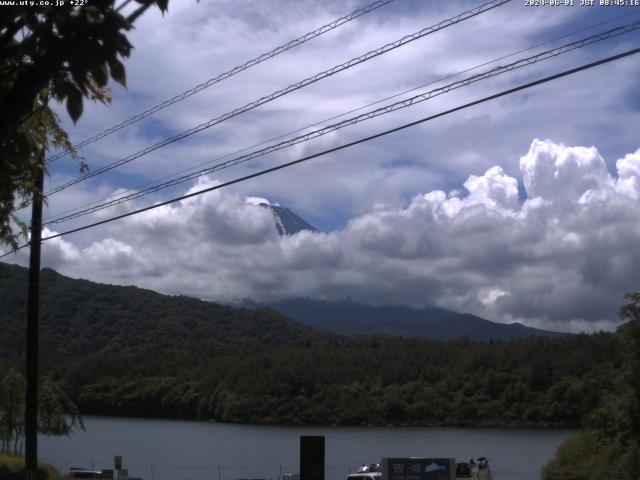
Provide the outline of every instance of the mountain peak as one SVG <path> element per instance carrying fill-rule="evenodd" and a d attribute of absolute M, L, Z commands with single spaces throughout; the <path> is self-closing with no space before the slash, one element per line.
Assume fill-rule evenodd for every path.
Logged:
<path fill-rule="evenodd" d="M 264 208 L 270 209 L 273 215 L 274 219 L 279 235 L 292 235 L 301 231 L 306 230 L 314 232 L 318 230 L 299 216 L 289 209 L 276 204 L 262 202 L 257 204 Z"/>

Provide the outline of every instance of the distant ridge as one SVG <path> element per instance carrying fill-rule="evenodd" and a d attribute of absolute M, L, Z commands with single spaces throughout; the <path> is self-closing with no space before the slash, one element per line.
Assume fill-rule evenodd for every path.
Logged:
<path fill-rule="evenodd" d="M 400 306 L 387 306 L 373 307 L 346 301 L 333 303 L 301 298 L 268 303 L 260 306 L 267 306 L 304 325 L 342 335 L 366 335 L 375 334 L 445 340 L 463 337 L 479 341 L 520 339 L 534 336 L 555 337 L 569 335 L 565 333 L 535 329 L 518 323 L 504 324 L 491 321 L 471 314 L 455 312 L 433 307 L 418 309 Z"/>
<path fill-rule="evenodd" d="M 42 269 L 40 348 L 43 354 L 117 353 L 196 346 L 219 347 L 234 345 L 284 345 L 349 341 L 336 335 L 366 335 L 375 334 L 445 340 L 466 337 L 472 340 L 501 340 L 543 336 L 561 336 L 566 334 L 534 329 L 518 324 L 503 325 L 474 316 L 436 308 L 418 309 L 396 306 L 372 307 L 349 302 L 332 303 L 306 299 L 287 300 L 266 305 L 249 305 L 245 308 L 231 307 L 184 296 L 170 296 L 132 286 L 120 286 L 101 284 L 85 280 L 68 278 L 50 269 Z M 14 358 L 24 355 L 27 275 L 27 268 L 0 262 L 0 358 Z"/>

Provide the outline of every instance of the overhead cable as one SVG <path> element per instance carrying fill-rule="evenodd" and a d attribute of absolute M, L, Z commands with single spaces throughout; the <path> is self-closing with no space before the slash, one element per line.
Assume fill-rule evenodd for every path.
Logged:
<path fill-rule="evenodd" d="M 459 88 L 531 65 L 616 36 L 636 30 L 640 27 L 640 20 L 618 27 L 564 45 L 511 63 L 503 66 L 499 66 L 485 72 L 474 75 L 449 84 L 373 110 L 325 127 L 300 135 L 279 143 L 237 157 L 215 165 L 147 188 L 92 207 L 85 208 L 67 215 L 62 215 L 45 222 L 45 225 L 65 222 L 83 216 L 175 186 L 205 175 L 236 165 L 297 144 L 302 143 L 352 125 L 421 103 Z"/>
<path fill-rule="evenodd" d="M 239 183 L 329 154 L 391 134 L 486 102 L 564 77 L 640 53 L 640 48 L 635 48 L 615 55 L 530 82 L 521 85 L 447 110 L 394 128 L 310 155 L 220 184 L 193 192 L 133 211 L 42 238 L 43 242 L 89 229 L 148 211 L 183 200 Z M 25 244 L 0 256 L 2 258 L 29 245 Z"/>
<path fill-rule="evenodd" d="M 336 28 L 392 2 L 396 0 L 378 0 L 347 15 L 333 21 L 284 44 L 274 49 L 216 76 L 186 91 L 160 103 L 79 143 L 72 147 L 77 150 L 95 142 L 172 105 L 239 73 L 287 51 Z M 50 163 L 63 157 L 70 151 L 66 150 L 50 157 L 46 162 Z"/>
<path fill-rule="evenodd" d="M 423 37 L 481 14 L 511 1 L 512 0 L 492 0 L 473 9 L 469 10 L 412 34 L 408 35 L 339 65 L 333 67 L 252 102 L 194 127 L 100 168 L 56 187 L 44 194 L 48 196 L 88 179 L 104 173 L 132 161 L 156 150 L 183 139 L 269 102 L 340 72 L 365 62 Z"/>
<path fill-rule="evenodd" d="M 213 160 L 209 160 L 188 168 L 155 179 L 117 193 L 106 196 L 83 205 L 62 211 L 45 219 L 47 223 L 52 223 L 69 213 L 83 211 L 91 206 L 102 204 L 110 200 L 122 198 L 135 193 L 164 180 L 174 179 L 186 173 L 199 171 L 203 167 L 250 150 L 310 129 L 345 116 L 384 102 L 461 75 L 483 67 L 517 55 L 558 41 L 611 22 L 627 17 L 639 15 L 640 11 L 617 16 L 582 28 L 574 31 L 500 57 L 437 79 L 421 85 L 375 101 L 370 103 L 296 129 L 218 157 Z"/>

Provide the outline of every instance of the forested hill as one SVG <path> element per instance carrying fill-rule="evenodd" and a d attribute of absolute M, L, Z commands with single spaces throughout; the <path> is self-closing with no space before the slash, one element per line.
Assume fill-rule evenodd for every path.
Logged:
<path fill-rule="evenodd" d="M 623 379 L 638 371 L 626 346 L 630 336 L 624 332 L 565 336 L 556 338 L 534 337 L 510 341 L 476 342 L 466 339 L 443 341 L 389 337 L 338 337 L 305 327 L 270 310 L 244 310 L 183 297 L 172 297 L 132 287 L 109 286 L 64 277 L 49 269 L 42 272 L 42 303 L 41 342 L 46 358 L 42 363 L 42 373 L 61 385 L 84 414 L 123 415 L 202 419 L 231 422 L 367 425 L 579 425 L 612 395 L 624 395 Z M 15 357 L 23 353 L 27 270 L 0 263 L 0 374 L 23 363 Z"/>
<path fill-rule="evenodd" d="M 55 353 L 62 354 L 130 352 L 156 348 L 178 347 L 187 345 L 218 346 L 256 343 L 270 345 L 304 343 L 310 341 L 320 341 L 333 337 L 299 324 L 274 311 L 266 309 L 250 310 L 226 306 L 182 296 L 169 296 L 138 288 L 108 285 L 68 278 L 50 269 L 43 269 L 41 277 L 41 351 L 45 354 Z M 28 271 L 23 267 L 0 263 L 0 357 L 9 358 L 22 355 L 25 343 L 26 302 Z"/>

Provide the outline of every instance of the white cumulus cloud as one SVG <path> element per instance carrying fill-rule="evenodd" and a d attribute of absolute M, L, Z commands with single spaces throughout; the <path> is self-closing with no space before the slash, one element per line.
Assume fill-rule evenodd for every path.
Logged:
<path fill-rule="evenodd" d="M 519 321 L 535 326 L 565 330 L 613 328 L 617 322 L 616 313 L 625 292 L 637 290 L 640 265 L 640 149 L 615 162 L 616 172 L 609 173 L 606 163 L 595 147 L 566 146 L 547 140 L 534 140 L 519 163 L 522 184 L 504 171 L 513 165 L 492 166 L 483 173 L 470 175 L 461 190 L 434 190 L 414 196 L 406 205 L 396 206 L 372 202 L 370 210 L 349 220 L 344 228 L 328 233 L 304 231 L 294 235 L 278 237 L 270 210 L 256 205 L 257 199 L 217 190 L 125 219 L 116 226 L 96 231 L 97 237 L 84 250 L 74 245 L 72 236 L 45 243 L 45 262 L 67 274 L 106 282 L 134 284 L 163 291 L 222 301 L 252 298 L 259 300 L 304 296 L 326 299 L 343 299 L 349 295 L 356 301 L 374 304 L 434 305 L 472 313 L 503 322 Z M 190 192 L 216 185 L 215 179 L 200 179 Z"/>

